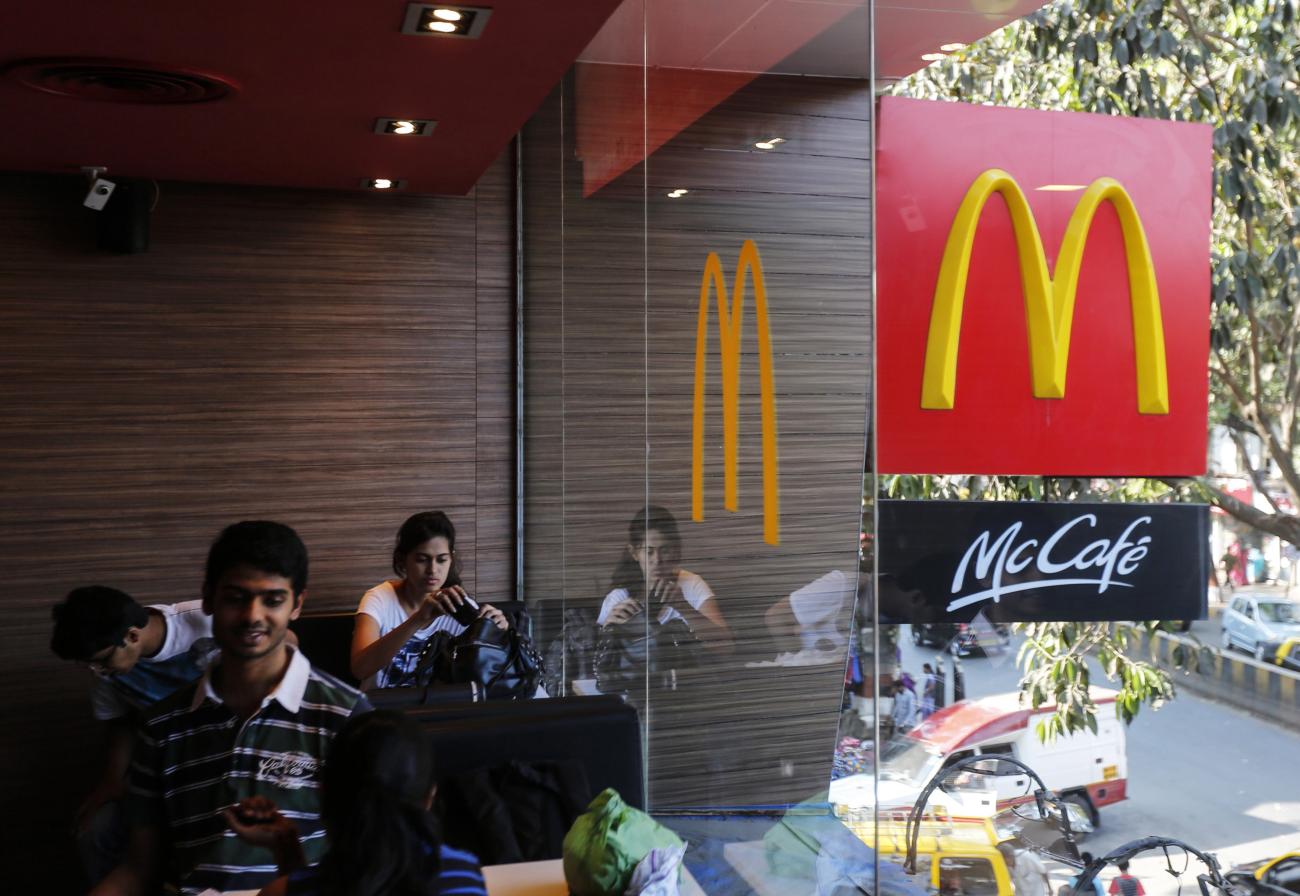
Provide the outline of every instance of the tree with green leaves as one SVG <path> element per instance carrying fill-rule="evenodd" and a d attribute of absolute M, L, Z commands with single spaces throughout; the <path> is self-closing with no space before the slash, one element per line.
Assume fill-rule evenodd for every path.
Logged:
<path fill-rule="evenodd" d="M 1300 414 L 1300 81 L 1300 18 L 1296 0 L 1079 0 L 1054 4 L 947 57 L 895 86 L 896 93 L 914 97 L 1201 122 L 1213 126 L 1214 168 L 1211 322 L 1211 422 L 1225 427 L 1237 445 L 1243 464 L 1270 507 L 1264 511 L 1226 492 L 1208 476 L 1191 481 L 1104 483 L 1064 480 L 1040 482 L 970 478 L 944 483 L 933 477 L 887 480 L 882 489 L 900 496 L 1039 497 L 1149 497 L 1208 501 L 1253 527 L 1300 547 Z M 1094 725 L 1086 656 L 1098 656 L 1108 677 L 1120 684 L 1120 714 L 1130 720 L 1143 703 L 1168 699 L 1174 693 L 1168 674 L 1130 657 L 1128 629 L 1078 623 L 1026 625 L 1022 687 L 1035 706 L 1054 701 L 1059 709 L 1047 735 Z"/>

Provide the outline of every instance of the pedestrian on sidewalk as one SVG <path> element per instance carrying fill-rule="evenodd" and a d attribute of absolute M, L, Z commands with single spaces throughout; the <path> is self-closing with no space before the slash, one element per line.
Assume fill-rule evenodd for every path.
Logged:
<path fill-rule="evenodd" d="M 893 699 L 892 720 L 896 734 L 903 734 L 910 730 L 916 723 L 917 705 L 915 695 L 899 680 L 893 684 Z"/>
<path fill-rule="evenodd" d="M 1050 877 L 1045 865 L 1035 853 L 1028 849 L 1015 849 L 1009 841 L 998 844 L 997 849 L 1002 853 L 1011 873 L 1014 892 L 1017 896 L 1047 896 L 1052 892 Z"/>
<path fill-rule="evenodd" d="M 1109 896 L 1145 896 L 1145 891 L 1139 879 L 1128 873 L 1129 864 L 1127 860 L 1117 863 L 1120 874 L 1113 878 L 1108 889 Z"/>
<path fill-rule="evenodd" d="M 936 710 L 936 692 L 939 686 L 939 680 L 930 664 L 926 663 L 922 666 L 924 674 L 920 707 L 920 716 L 922 720 L 927 718 Z"/>

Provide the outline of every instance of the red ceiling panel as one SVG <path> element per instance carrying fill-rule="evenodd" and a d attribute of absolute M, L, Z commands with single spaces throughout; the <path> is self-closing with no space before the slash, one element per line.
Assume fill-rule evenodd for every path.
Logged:
<path fill-rule="evenodd" d="M 491 0 L 491 17 L 479 40 L 400 34 L 407 3 L 332 0 L 225 3 L 136 0 L 129 4 L 26 4 L 21 16 L 10 16 L 0 37 L 0 67 L 31 57 L 102 57 L 203 72 L 232 83 L 239 89 L 224 100 L 184 105 L 150 105 L 97 102 L 40 92 L 0 78 L 0 170 L 70 172 L 84 165 L 107 165 L 111 175 L 352 190 L 366 177 L 404 178 L 411 192 L 460 194 L 468 191 L 619 4 L 619 0 L 565 0 L 564 4 L 531 0 Z M 374 119 L 387 116 L 436 119 L 439 124 L 430 138 L 403 138 L 373 134 Z"/>

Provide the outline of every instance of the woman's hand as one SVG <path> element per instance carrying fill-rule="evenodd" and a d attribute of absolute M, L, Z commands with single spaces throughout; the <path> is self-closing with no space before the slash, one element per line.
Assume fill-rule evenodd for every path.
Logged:
<path fill-rule="evenodd" d="M 606 619 L 605 625 L 621 625 L 641 612 L 642 604 L 631 597 L 620 602 L 613 607 Z"/>
<path fill-rule="evenodd" d="M 415 611 L 420 617 L 422 626 L 432 622 L 437 616 L 444 615 L 452 616 L 460 606 L 464 605 L 467 595 L 463 588 L 457 585 L 453 585 L 428 594 L 423 599 Z"/>
<path fill-rule="evenodd" d="M 651 604 L 658 607 L 669 607 L 681 614 L 682 606 L 685 602 L 677 576 L 669 578 L 662 578 L 655 581 L 651 587 L 649 597 Z"/>
<path fill-rule="evenodd" d="M 503 612 L 489 604 L 482 604 L 480 608 L 479 618 L 486 618 L 491 619 L 496 626 L 501 630 L 505 630 L 509 628 L 509 621 Z"/>

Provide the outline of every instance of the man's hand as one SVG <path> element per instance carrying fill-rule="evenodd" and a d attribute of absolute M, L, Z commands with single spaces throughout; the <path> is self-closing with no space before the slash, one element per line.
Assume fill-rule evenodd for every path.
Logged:
<path fill-rule="evenodd" d="M 239 803 L 222 810 L 231 829 L 239 838 L 252 845 L 266 848 L 271 851 L 282 874 L 304 867 L 306 863 L 298 837 L 299 832 L 295 823 L 281 814 L 273 801 L 263 796 L 253 796 L 242 799 Z"/>
<path fill-rule="evenodd" d="M 642 604 L 634 599 L 628 598 L 615 605 L 611 610 L 606 619 L 605 625 L 622 625 L 642 611 Z"/>
<path fill-rule="evenodd" d="M 233 832 L 247 843 L 277 851 L 289 839 L 297 840 L 298 832 L 295 823 L 282 815 L 273 801 L 263 796 L 253 796 L 242 799 L 239 803 L 222 810 Z"/>

